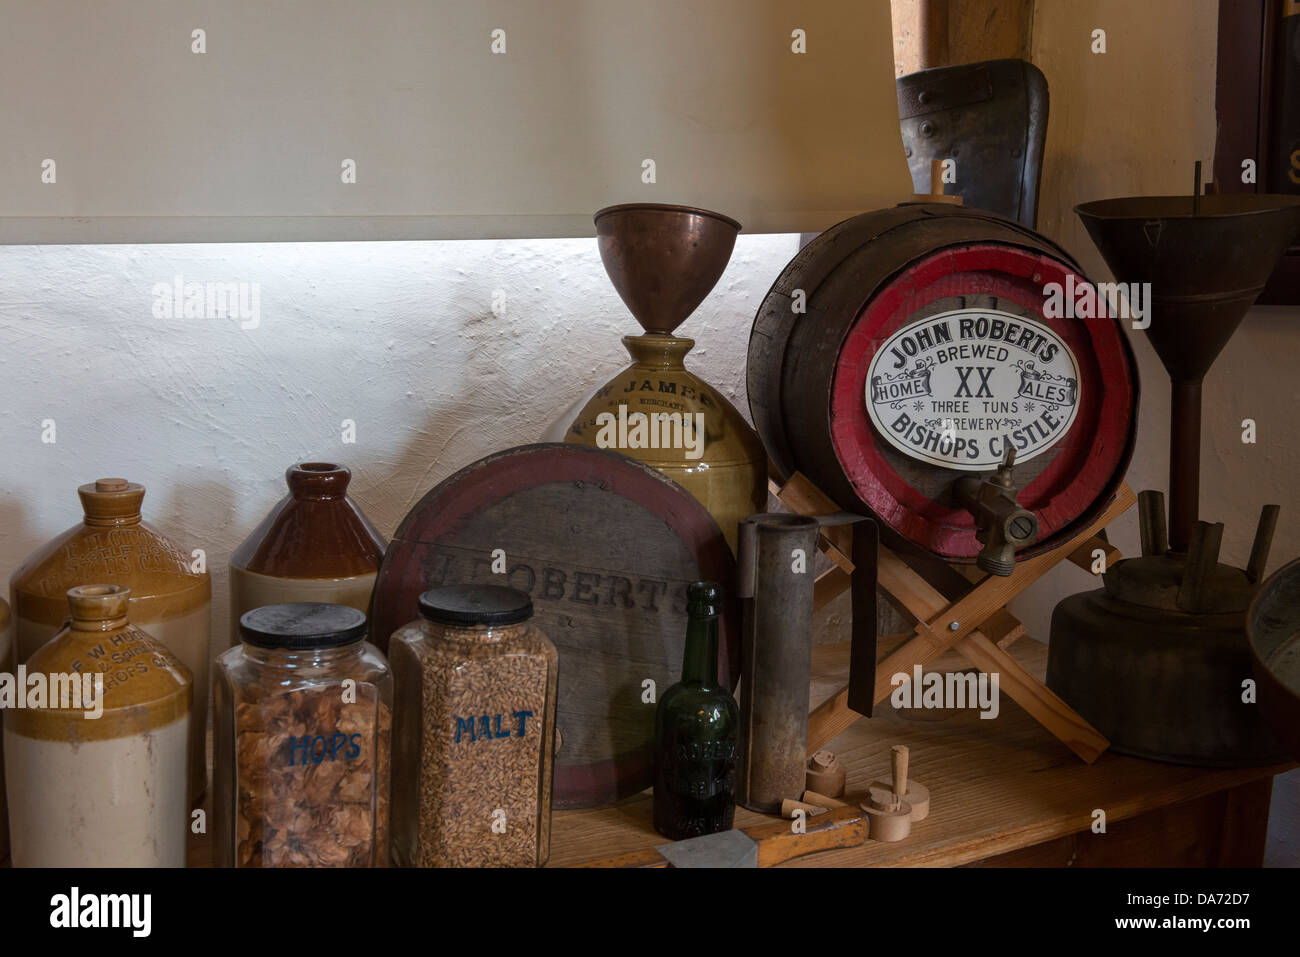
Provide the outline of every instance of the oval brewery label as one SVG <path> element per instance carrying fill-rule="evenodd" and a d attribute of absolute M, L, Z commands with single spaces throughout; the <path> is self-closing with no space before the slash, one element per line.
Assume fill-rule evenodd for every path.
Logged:
<path fill-rule="evenodd" d="M 983 471 L 998 467 L 1011 447 L 1020 463 L 1048 449 L 1071 427 L 1079 399 L 1079 365 L 1069 348 L 1052 329 L 1036 321 L 996 310 L 963 309 L 931 316 L 905 325 L 883 342 L 873 357 L 868 374 L 866 402 L 873 425 L 891 445 L 917 460 L 958 470 Z"/>

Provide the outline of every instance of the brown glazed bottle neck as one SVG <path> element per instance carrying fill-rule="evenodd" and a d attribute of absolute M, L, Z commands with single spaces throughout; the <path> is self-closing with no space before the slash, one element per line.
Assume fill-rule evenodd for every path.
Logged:
<path fill-rule="evenodd" d="M 70 610 L 69 626 L 76 631 L 104 632 L 115 631 L 128 626 L 128 603 L 131 591 L 128 587 L 119 585 L 81 585 L 69 589 L 67 594 Z"/>
<path fill-rule="evenodd" d="M 307 462 L 289 466 L 285 474 L 289 492 L 231 555 L 230 566 L 249 572 L 283 578 L 340 578 L 376 573 L 387 544 L 346 493 L 350 482 L 350 469 L 333 463 Z"/>
<path fill-rule="evenodd" d="M 345 497 L 350 480 L 350 470 L 343 466 L 332 463 L 308 462 L 292 465 L 286 472 L 286 482 L 293 498 L 299 500 L 341 499 Z"/>
<path fill-rule="evenodd" d="M 671 369 L 684 367 L 685 356 L 695 346 L 695 341 L 688 338 L 656 333 L 649 333 L 644 335 L 623 337 L 622 342 L 636 364 L 647 367 Z"/>
<path fill-rule="evenodd" d="M 103 479 L 78 487 L 78 494 L 82 504 L 85 524 L 93 526 L 125 526 L 141 523 L 141 504 L 146 491 L 142 485 L 119 479 Z"/>

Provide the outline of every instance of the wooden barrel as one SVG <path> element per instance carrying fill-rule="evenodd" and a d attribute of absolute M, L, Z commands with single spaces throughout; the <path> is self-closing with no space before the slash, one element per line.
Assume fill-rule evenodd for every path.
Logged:
<path fill-rule="evenodd" d="M 955 502 L 951 485 L 963 475 L 993 472 L 1010 446 L 1016 449 L 1015 479 L 1020 505 L 1037 513 L 1041 534 L 1022 556 L 1049 548 L 1084 525 L 1105 505 L 1120 484 L 1132 451 L 1138 391 L 1135 362 L 1120 325 L 1064 250 L 1034 231 L 991 213 L 938 204 L 909 204 L 848 219 L 812 240 L 785 268 L 758 310 L 749 344 L 747 376 L 751 413 L 770 457 L 784 476 L 800 470 L 846 509 L 874 513 L 890 543 L 911 543 L 949 561 L 972 561 L 979 551 L 972 516 Z"/>
<path fill-rule="evenodd" d="M 719 681 L 731 689 L 740 674 L 740 619 L 733 557 L 713 517 L 690 493 L 650 467 L 615 452 L 565 444 L 537 444 L 498 452 L 461 470 L 427 493 L 400 524 L 384 557 L 374 592 L 371 639 L 385 648 L 392 632 L 416 618 L 419 593 L 436 586 L 477 583 L 506 584 L 532 596 L 536 623 L 560 651 L 554 806 L 561 808 L 603 806 L 643 790 L 653 783 L 653 728 L 657 698 L 680 679 L 687 621 L 686 588 L 692 580 L 716 580 L 724 590 L 718 661 Z"/>

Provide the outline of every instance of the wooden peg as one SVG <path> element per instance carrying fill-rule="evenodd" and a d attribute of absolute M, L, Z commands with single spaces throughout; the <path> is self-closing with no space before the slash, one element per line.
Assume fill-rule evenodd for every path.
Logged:
<path fill-rule="evenodd" d="M 931 195 L 944 195 L 943 170 L 943 160 L 940 158 L 935 158 L 931 160 L 930 173 L 930 191 Z"/>
<path fill-rule="evenodd" d="M 816 806 L 822 806 L 830 808 L 844 807 L 849 806 L 846 802 L 811 790 L 806 790 L 802 797 L 803 802 Z"/>
<path fill-rule="evenodd" d="M 926 787 L 909 778 L 910 752 L 906 745 L 896 745 L 891 748 L 891 778 L 890 782 L 880 781 L 873 781 L 868 789 L 868 794 L 873 798 L 886 792 L 891 792 L 903 798 L 912 808 L 912 821 L 917 822 L 924 820 L 928 816 L 930 805 L 930 792 Z"/>
<path fill-rule="evenodd" d="M 788 819 L 793 819 L 796 811 L 803 810 L 808 818 L 829 811 L 828 807 L 791 799 L 783 799 L 781 807 L 781 816 Z"/>
<path fill-rule="evenodd" d="M 909 749 L 904 745 L 893 745 L 891 749 L 891 765 L 893 788 L 893 792 L 901 796 L 907 793 L 908 770 L 909 764 Z"/>

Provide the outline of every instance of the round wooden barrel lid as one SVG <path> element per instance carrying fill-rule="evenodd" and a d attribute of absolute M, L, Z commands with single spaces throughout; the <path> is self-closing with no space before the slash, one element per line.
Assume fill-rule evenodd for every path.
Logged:
<path fill-rule="evenodd" d="M 385 648 L 393 631 L 418 617 L 418 596 L 428 588 L 467 583 L 506 584 L 532 597 L 535 622 L 560 652 L 554 806 L 564 808 L 600 806 L 641 791 L 652 785 L 654 700 L 679 679 L 687 624 L 686 587 L 700 579 L 720 582 L 726 595 L 720 620 L 719 679 L 730 689 L 739 675 L 739 604 L 734 594 L 735 562 L 714 519 L 688 492 L 656 471 L 615 452 L 550 442 L 515 448 L 486 457 L 445 480 L 423 497 L 399 526 L 381 566 L 374 595 L 371 640 Z"/>

